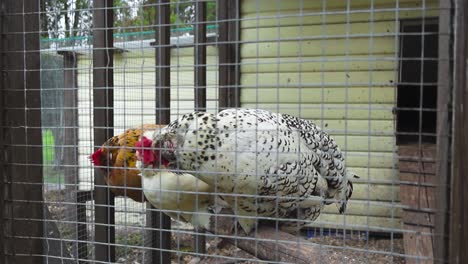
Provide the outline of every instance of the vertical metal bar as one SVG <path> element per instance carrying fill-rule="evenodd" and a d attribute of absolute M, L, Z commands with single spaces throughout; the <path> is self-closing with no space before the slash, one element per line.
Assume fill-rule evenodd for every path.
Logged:
<path fill-rule="evenodd" d="M 450 163 L 449 156 L 451 150 L 450 146 L 451 122 L 450 118 L 451 114 L 450 103 L 451 99 L 452 75 L 451 59 L 452 45 L 452 16 L 451 0 L 440 0 L 439 31 L 438 71 L 437 112 L 437 140 L 436 173 L 438 181 L 436 189 L 437 191 L 437 207 L 435 219 L 434 259 L 436 263 L 444 263 L 447 258 L 448 242 L 448 237 L 449 229 L 447 224 L 449 204 L 449 200 L 447 196 L 450 171 Z"/>
<path fill-rule="evenodd" d="M 466 108 L 468 104 L 468 68 L 467 64 L 468 54 L 468 40 L 467 36 L 468 24 L 468 2 L 463 0 L 456 1 L 454 32 L 454 63 L 453 122 L 453 155 L 451 189 L 450 197 L 451 207 L 449 253 L 449 263 L 468 263 L 468 229 L 468 215 L 466 209 L 468 205 L 468 181 L 466 177 L 468 174 L 468 155 L 465 153 L 468 148 L 468 114 Z"/>
<path fill-rule="evenodd" d="M 39 27 L 38 23 L 39 1 L 10 1 L 2 1 L 5 11 L 3 18 L 3 36 L 5 41 L 2 52 L 2 98 L 5 107 L 2 113 L 3 121 L 6 126 L 2 126 L 5 156 L 4 167 L 6 187 L 1 191 L 6 191 L 5 207 L 0 209 L 4 212 L 2 231 L 8 240 L 5 250 L 6 258 L 3 263 L 42 263 L 44 259 L 44 205 L 42 191 L 43 177 L 42 162 L 41 100 L 40 91 L 40 58 Z"/>
<path fill-rule="evenodd" d="M 195 101 L 195 111 L 206 111 L 207 104 L 206 103 L 206 70 L 207 54 L 206 19 L 207 11 L 206 9 L 207 5 L 205 0 L 197 0 L 195 3 L 195 26 L 194 47 L 195 81 L 194 79 L 195 89 L 194 93 Z M 195 233 L 193 243 L 193 247 L 196 253 L 205 254 L 206 252 L 206 238 L 203 234 L 204 230 L 197 227 L 194 228 Z"/>
<path fill-rule="evenodd" d="M 113 135 L 113 45 L 113 0 L 93 1 L 93 105 L 94 124 L 94 144 L 97 148 L 104 142 Z M 97 261 L 110 262 L 115 262 L 115 238 L 114 197 L 104 180 L 104 177 L 100 177 L 100 173 L 99 169 L 95 169 L 94 173 L 95 193 L 95 255 Z"/>
<path fill-rule="evenodd" d="M 194 93 L 195 97 L 195 111 L 206 111 L 206 67 L 207 55 L 206 51 L 207 49 L 206 42 L 207 44 L 206 31 L 206 13 L 207 15 L 206 6 L 206 0 L 197 0 L 195 4 L 195 26 L 194 47 L 195 81 L 194 79 L 195 89 Z"/>
<path fill-rule="evenodd" d="M 219 26 L 218 50 L 219 56 L 219 109 L 220 111 L 227 108 L 240 106 L 238 86 L 239 80 L 238 76 L 239 74 L 238 66 L 239 54 L 239 35 L 238 31 L 239 27 L 239 0 L 219 0 L 217 3 Z"/>
<path fill-rule="evenodd" d="M 156 47 L 155 57 L 156 63 L 156 123 L 161 124 L 168 124 L 170 121 L 170 0 L 157 0 L 156 5 L 155 19 Z M 157 210 L 148 204 L 147 207 L 151 208 L 151 212 L 148 216 L 149 223 L 153 229 L 151 237 L 152 248 L 158 249 L 151 252 L 151 259 L 152 263 L 163 264 L 170 263 L 171 233 L 171 219 L 165 214 Z"/>

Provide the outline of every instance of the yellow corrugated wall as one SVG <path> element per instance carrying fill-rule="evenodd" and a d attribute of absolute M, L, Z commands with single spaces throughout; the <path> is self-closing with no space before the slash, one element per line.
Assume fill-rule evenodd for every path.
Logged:
<path fill-rule="evenodd" d="M 339 215 L 336 206 L 328 206 L 314 225 L 340 228 L 345 226 L 349 229 L 382 231 L 401 227 L 400 219 L 401 209 L 398 195 L 399 191 L 394 126 L 394 116 L 391 109 L 395 106 L 396 90 L 395 84 L 398 80 L 398 42 L 399 20 L 437 16 L 438 1 L 392 0 L 313 1 L 303 0 L 241 0 L 240 63 L 241 106 L 246 107 L 255 107 L 292 114 L 313 120 L 325 130 L 332 134 L 346 154 L 348 167 L 361 176 L 360 180 L 354 184 L 355 192 L 348 208 L 346 216 Z"/>

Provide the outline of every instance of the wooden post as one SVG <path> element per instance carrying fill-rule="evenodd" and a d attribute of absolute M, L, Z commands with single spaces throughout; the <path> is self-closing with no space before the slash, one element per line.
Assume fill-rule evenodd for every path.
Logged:
<path fill-rule="evenodd" d="M 0 229 L 0 263 L 6 263 L 5 246 L 6 239 L 5 234 L 7 230 L 6 226 L 5 217 L 5 213 L 4 213 L 7 209 L 5 201 L 7 197 L 6 198 L 5 192 L 6 186 L 5 181 L 6 183 L 5 158 L 5 145 L 4 128 L 6 127 L 6 123 L 3 114 L 5 110 L 4 107 L 4 100 L 0 100 L 0 225 L 3 229 Z M 4 98 L 5 92 L 5 83 L 6 79 L 4 73 L 3 75 L 6 66 L 5 59 L 6 48 L 5 37 L 5 28 L 6 28 L 4 15 L 6 11 L 4 3 L 0 3 L 0 71 L 1 75 L 0 86 L 0 98 Z"/>
<path fill-rule="evenodd" d="M 437 136 L 436 171 L 436 205 L 434 243 L 434 255 L 435 263 L 445 263 L 448 255 L 448 235 L 449 231 L 448 222 L 448 212 L 449 206 L 447 197 L 450 171 L 450 162 L 449 158 L 451 150 L 450 144 L 451 128 L 451 112 L 452 74 L 451 63 L 452 41 L 452 19 L 451 10 L 452 0 L 440 0 L 439 27 L 438 75 L 437 108 Z"/>
<path fill-rule="evenodd" d="M 1 187 L 3 194 L 0 198 L 3 202 L 1 222 L 2 230 L 1 241 L 1 263 L 44 263 L 44 203 L 42 191 L 43 173 L 40 83 L 39 1 L 23 1 L 9 0 L 0 2 L 2 20 L 0 25 L 2 30 L 1 61 L 1 97 L 3 101 L 1 126 L 2 158 L 2 172 Z"/>
<path fill-rule="evenodd" d="M 195 76 L 194 83 L 195 89 L 194 93 L 195 101 L 195 111 L 206 111 L 207 104 L 206 101 L 206 69 L 207 55 L 206 18 L 207 13 L 205 0 L 197 0 L 195 4 L 195 19 L 194 56 L 194 66 Z M 201 234 L 205 231 L 197 227 L 194 227 L 195 234 L 193 244 L 194 251 L 200 254 L 206 254 L 206 237 Z"/>
<path fill-rule="evenodd" d="M 227 108 L 236 107 L 240 107 L 240 93 L 238 88 L 239 80 L 239 69 L 238 65 L 239 57 L 239 12 L 240 6 L 238 0 L 220 0 L 217 2 L 219 25 L 219 36 L 218 40 L 219 66 L 219 111 L 223 110 Z"/>
<path fill-rule="evenodd" d="M 94 143 L 96 150 L 104 142 L 113 135 L 113 28 L 113 0 L 102 0 L 98 1 L 93 1 L 93 92 L 94 137 Z M 100 173 L 100 169 L 96 168 L 94 171 L 95 195 L 95 255 L 97 261 L 108 262 L 115 262 L 115 233 L 114 196 L 108 187 Z"/>
<path fill-rule="evenodd" d="M 451 189 L 450 201 L 451 202 L 449 254 L 448 263 L 468 263 L 468 214 L 467 210 L 468 204 L 468 182 L 467 178 L 468 172 L 468 156 L 466 152 L 468 148 L 468 69 L 467 65 L 468 53 L 468 39 L 467 35 L 468 25 L 468 2 L 463 0 L 457 0 L 455 12 L 454 53 L 454 57 L 453 110 L 453 155 Z"/>
<path fill-rule="evenodd" d="M 206 111 L 206 67 L 207 57 L 206 49 L 207 51 L 206 22 L 206 2 L 203 0 L 197 0 L 195 3 L 195 17 L 194 50 L 194 62 L 195 66 L 194 70 L 195 72 L 194 77 L 195 77 L 194 81 L 195 87 L 194 95 L 195 99 L 195 111 Z"/>
<path fill-rule="evenodd" d="M 170 121 L 170 0 L 158 0 L 156 4 L 155 20 L 156 44 L 155 61 L 156 59 L 156 124 L 168 124 Z M 152 248 L 156 249 L 151 252 L 150 263 L 161 264 L 170 263 L 170 258 L 171 254 L 169 251 L 171 247 L 171 221 L 170 217 L 153 207 L 151 204 L 147 203 L 147 207 L 151 210 L 147 217 L 147 225 L 150 225 L 152 229 L 150 238 Z"/>

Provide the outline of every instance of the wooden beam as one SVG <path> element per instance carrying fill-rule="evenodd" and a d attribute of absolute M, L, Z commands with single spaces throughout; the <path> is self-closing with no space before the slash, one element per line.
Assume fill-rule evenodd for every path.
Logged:
<path fill-rule="evenodd" d="M 468 57 L 468 39 L 467 35 L 468 27 L 468 2 L 463 0 L 456 0 L 455 9 L 454 55 L 453 112 L 453 159 L 450 202 L 451 201 L 449 256 L 448 263 L 468 263 L 468 213 L 467 209 L 468 205 L 468 155 L 465 153 L 468 148 L 468 73 L 467 61 Z"/>
<path fill-rule="evenodd" d="M 223 110 L 227 108 L 236 107 L 240 107 L 240 92 L 238 87 L 239 81 L 239 67 L 238 63 L 239 59 L 239 16 L 240 4 L 238 0 L 218 0 L 217 5 L 219 24 L 218 52 L 219 56 L 219 90 L 218 95 L 219 107 L 219 111 Z"/>
<path fill-rule="evenodd" d="M 434 236 L 434 255 L 435 263 L 445 263 L 448 255 L 448 236 L 449 232 L 448 223 L 448 212 L 449 206 L 448 191 L 448 187 L 450 176 L 450 160 L 449 160 L 451 149 L 450 145 L 451 139 L 451 109 L 452 77 L 452 65 L 451 56 L 453 44 L 452 33 L 452 25 L 453 21 L 452 8 L 452 0 L 440 0 L 439 18 L 438 69 L 437 106 L 437 141 L 436 172 L 437 178 L 436 196 L 437 194 Z"/>
<path fill-rule="evenodd" d="M 6 186 L 6 162 L 5 151 L 6 153 L 5 145 L 9 142 L 5 142 L 4 131 L 6 127 L 6 123 L 4 117 L 5 108 L 4 107 L 4 100 L 1 98 L 5 98 L 5 78 L 2 74 L 0 84 L 0 209 L 0 225 L 3 229 L 0 229 L 0 263 L 6 263 L 6 257 L 5 253 L 6 251 L 5 244 L 6 240 L 5 236 L 6 230 L 7 232 L 5 221 L 5 213 L 4 213 L 7 209 L 5 201 L 7 197 L 5 194 Z M 7 44 L 4 37 L 6 27 L 4 14 L 6 14 L 5 5 L 0 5 L 0 69 L 2 73 L 5 71 L 6 64 L 5 61 L 6 61 L 5 57 Z"/>
<path fill-rule="evenodd" d="M 156 7 L 155 17 L 156 51 L 155 53 L 156 67 L 156 124 L 168 124 L 170 121 L 170 35 L 170 0 L 156 0 Z M 171 235 L 171 221 L 170 217 L 155 208 L 151 204 L 147 203 L 147 208 L 151 209 L 147 216 L 147 224 L 151 226 L 151 247 L 155 249 L 151 251 L 151 255 L 150 259 L 151 263 L 160 264 L 170 263 Z"/>
<path fill-rule="evenodd" d="M 94 145 L 97 150 L 107 139 L 113 136 L 114 117 L 113 116 L 113 56 L 114 52 L 113 47 L 113 0 L 103 0 L 99 1 L 93 1 L 93 87 Z M 108 262 L 115 262 L 115 231 L 114 196 L 104 181 L 104 177 L 100 177 L 101 170 L 97 167 L 94 171 L 95 195 L 95 256 L 97 261 Z"/>
<path fill-rule="evenodd" d="M 197 0 L 195 3 L 195 25 L 194 48 L 194 63 L 195 67 L 194 82 L 195 111 L 206 111 L 206 60 L 207 62 L 206 53 L 207 44 L 206 29 L 206 16 L 207 12 L 206 7 L 206 0 Z"/>
<path fill-rule="evenodd" d="M 206 72 L 207 52 L 206 54 L 207 46 L 206 25 L 207 5 L 205 0 L 197 0 L 195 3 L 195 11 L 194 56 L 195 73 L 194 74 L 194 107 L 195 111 L 207 111 L 206 92 Z M 202 254 L 206 254 L 206 238 L 202 233 L 205 231 L 195 226 L 195 232 L 193 246 L 196 253 Z"/>
<path fill-rule="evenodd" d="M 258 229 L 252 234 L 248 235 L 238 229 L 236 233 L 233 227 L 237 224 L 236 217 L 232 210 L 224 208 L 219 214 L 211 216 L 209 232 L 216 235 L 231 244 L 239 248 L 260 259 L 268 261 L 304 264 L 309 264 L 320 263 L 321 259 L 320 255 L 325 253 L 323 248 L 321 249 L 319 245 L 313 244 L 298 236 L 286 233 L 271 226 L 265 225 L 259 225 Z"/>
<path fill-rule="evenodd" d="M 170 121 L 170 47 L 170 0 L 158 0 L 156 7 L 156 19 L 155 17 L 156 25 L 155 31 L 156 33 L 156 50 L 155 54 L 156 64 L 156 123 L 161 124 L 168 124 Z"/>
<path fill-rule="evenodd" d="M 398 154 L 400 158 L 398 164 L 401 182 L 400 187 L 400 197 L 401 203 L 404 207 L 403 212 L 403 226 L 406 231 L 404 235 L 405 255 L 412 255 L 406 259 L 407 264 L 416 263 L 433 263 L 434 223 L 434 213 L 430 211 L 435 210 L 436 193 L 434 186 L 428 186 L 435 183 L 435 168 L 434 163 L 436 152 L 436 146 L 429 144 L 425 145 L 413 144 L 408 145 L 400 145 L 398 149 Z"/>
<path fill-rule="evenodd" d="M 39 1 L 21 1 L 9 0 L 2 2 L 2 25 L 2 51 L 1 70 L 2 74 L 1 97 L 3 101 L 2 116 L 2 142 L 4 154 L 2 168 L 3 176 L 1 186 L 4 194 L 0 199 L 3 200 L 2 217 L 3 248 L 2 253 L 6 255 L 0 262 L 5 263 L 42 263 L 44 259 L 44 203 L 42 191 L 43 177 L 42 137 L 41 118 L 40 65 Z"/>

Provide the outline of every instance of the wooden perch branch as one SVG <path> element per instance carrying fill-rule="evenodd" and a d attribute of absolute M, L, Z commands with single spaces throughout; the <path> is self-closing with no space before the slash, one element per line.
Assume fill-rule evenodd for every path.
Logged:
<path fill-rule="evenodd" d="M 211 221 L 210 232 L 218 235 L 223 239 L 254 256 L 262 260 L 305 264 L 318 263 L 320 258 L 321 250 L 318 246 L 314 245 L 300 237 L 281 231 L 269 226 L 261 226 L 250 236 L 246 235 L 243 231 L 237 230 L 237 234 L 232 233 L 233 228 L 236 224 L 235 216 L 231 210 L 223 209 L 220 215 L 212 216 Z"/>

